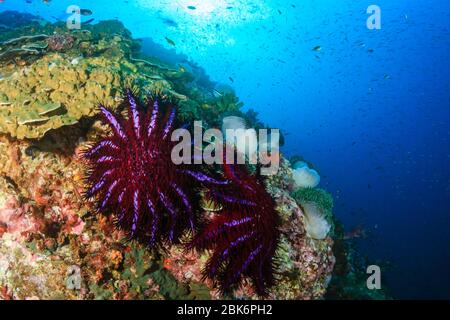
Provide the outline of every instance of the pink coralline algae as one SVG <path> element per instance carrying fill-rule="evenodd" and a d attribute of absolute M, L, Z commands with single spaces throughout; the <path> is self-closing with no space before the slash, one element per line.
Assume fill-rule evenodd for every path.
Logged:
<path fill-rule="evenodd" d="M 10 196 L 0 209 L 0 236 L 6 232 L 17 236 L 21 236 L 27 233 L 37 232 L 39 228 L 37 223 L 35 219 L 28 214 L 27 209 L 28 207 L 21 206 L 18 199 L 14 196 Z"/>

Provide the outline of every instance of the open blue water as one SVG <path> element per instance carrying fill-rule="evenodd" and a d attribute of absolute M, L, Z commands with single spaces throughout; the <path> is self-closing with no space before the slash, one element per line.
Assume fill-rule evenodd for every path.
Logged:
<path fill-rule="evenodd" d="M 362 224 L 370 236 L 361 242 L 361 249 L 372 258 L 389 260 L 393 266 L 383 273 L 395 298 L 450 298 L 450 204 L 450 139 L 450 2 L 443 0 L 373 0 L 369 1 L 281 0 L 191 0 L 165 1 L 149 0 L 85 1 L 1 0 L 0 10 L 17 10 L 39 15 L 51 21 L 67 19 L 66 7 L 73 4 L 92 10 L 95 21 L 114 18 L 121 20 L 132 32 L 134 37 L 149 38 L 168 49 L 188 56 L 205 69 L 211 79 L 233 86 L 245 106 L 259 112 L 261 119 L 272 127 L 280 127 L 286 135 L 286 144 L 283 150 L 287 155 L 299 154 L 316 165 L 322 176 L 321 186 L 333 193 L 336 203 L 335 213 L 349 228 Z M 366 28 L 367 6 L 375 4 L 381 8 L 381 30 L 370 30 Z M 165 36 L 175 42 L 175 47 L 167 42 Z"/>

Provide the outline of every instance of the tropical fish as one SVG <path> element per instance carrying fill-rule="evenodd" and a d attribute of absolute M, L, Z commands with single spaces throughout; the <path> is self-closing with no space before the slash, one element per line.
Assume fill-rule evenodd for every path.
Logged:
<path fill-rule="evenodd" d="M 88 24 L 94 21 L 96 19 L 92 18 L 84 22 L 81 23 L 84 25 Z"/>
<path fill-rule="evenodd" d="M 177 21 L 176 23 L 174 20 L 168 18 L 160 17 L 161 21 L 168 26 L 173 27 L 178 27 Z"/>
<path fill-rule="evenodd" d="M 196 7 L 191 5 L 186 7 L 190 10 L 196 10 Z"/>
<path fill-rule="evenodd" d="M 165 39 L 169 45 L 174 46 L 176 46 L 176 43 L 174 41 L 167 37 L 165 37 Z"/>
<path fill-rule="evenodd" d="M 315 47 L 311 50 L 318 52 L 320 52 L 322 49 L 320 45 L 319 45 Z"/>
<path fill-rule="evenodd" d="M 91 10 L 87 9 L 80 9 L 80 14 L 84 16 L 89 16 L 93 14 L 93 12 Z"/>

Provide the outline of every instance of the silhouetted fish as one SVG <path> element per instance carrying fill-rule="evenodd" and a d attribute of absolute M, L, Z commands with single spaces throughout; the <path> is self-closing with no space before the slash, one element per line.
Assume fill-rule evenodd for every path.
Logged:
<path fill-rule="evenodd" d="M 88 24 L 89 24 L 95 20 L 96 19 L 92 18 L 84 22 L 82 22 L 83 25 Z"/>
<path fill-rule="evenodd" d="M 178 27 L 178 24 L 173 20 L 168 18 L 160 17 L 160 19 L 162 22 L 168 26 L 174 27 Z"/>
<path fill-rule="evenodd" d="M 167 42 L 169 44 L 173 46 L 176 46 L 176 43 L 174 41 L 167 37 L 165 37 L 165 39 Z"/>
<path fill-rule="evenodd" d="M 85 16 L 89 16 L 93 14 L 93 12 L 91 10 L 87 9 L 81 9 L 80 12 L 81 15 Z"/>

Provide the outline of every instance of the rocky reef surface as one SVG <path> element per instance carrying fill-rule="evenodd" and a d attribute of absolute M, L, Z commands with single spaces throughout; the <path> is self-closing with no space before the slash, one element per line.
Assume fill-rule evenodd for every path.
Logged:
<path fill-rule="evenodd" d="M 69 32 L 61 25 L 31 21 L 2 32 L 0 41 L 0 299 L 208 299 L 231 298 L 254 299 L 259 298 L 246 281 L 231 295 L 223 296 L 213 283 L 202 278 L 202 271 L 210 253 L 186 252 L 180 244 L 158 250 L 150 250 L 139 243 L 127 241 L 124 234 L 115 228 L 112 216 L 99 215 L 84 197 L 83 177 L 85 168 L 79 152 L 106 130 L 98 120 L 98 104 L 115 108 L 121 103 L 123 87 L 130 87 L 142 94 L 153 93 L 168 97 L 178 103 L 180 121 L 203 120 L 206 126 L 217 127 L 225 115 L 242 116 L 255 127 L 261 126 L 253 112 L 243 113 L 238 99 L 232 92 L 212 93 L 215 84 L 196 81 L 196 75 L 182 67 L 166 64 L 157 58 L 143 55 L 139 50 L 139 44 L 118 21 L 107 21 L 83 26 L 83 31 Z M 282 157 L 281 167 L 277 174 L 266 179 L 266 188 L 275 201 L 281 220 L 281 238 L 276 254 L 278 263 L 276 285 L 269 291 L 268 299 L 320 299 L 324 297 L 331 280 L 336 260 L 334 250 L 335 237 L 331 198 L 325 191 L 295 190 L 292 164 Z M 312 236 L 307 221 L 311 221 L 302 209 L 305 203 L 313 203 L 325 213 L 318 216 L 327 228 L 322 237 Z"/>

